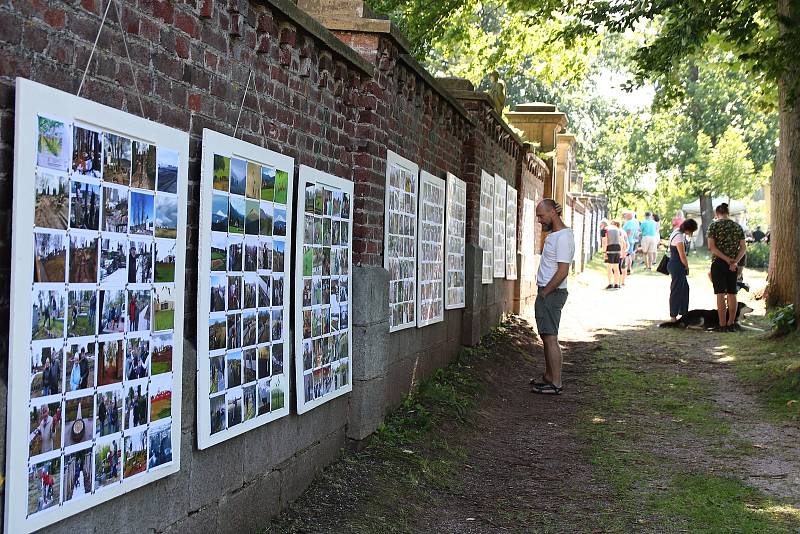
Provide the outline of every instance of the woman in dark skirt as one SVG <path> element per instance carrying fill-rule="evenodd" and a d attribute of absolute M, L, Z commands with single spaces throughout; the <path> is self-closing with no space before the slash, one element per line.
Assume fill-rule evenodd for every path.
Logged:
<path fill-rule="evenodd" d="M 687 219 L 677 228 L 673 231 L 669 238 L 669 247 L 670 253 L 667 268 L 671 276 L 671 281 L 669 303 L 671 321 L 677 321 L 678 317 L 688 313 L 689 297 L 689 287 L 687 278 L 689 268 L 686 253 L 688 240 L 698 228 L 697 222 L 692 219 Z"/>

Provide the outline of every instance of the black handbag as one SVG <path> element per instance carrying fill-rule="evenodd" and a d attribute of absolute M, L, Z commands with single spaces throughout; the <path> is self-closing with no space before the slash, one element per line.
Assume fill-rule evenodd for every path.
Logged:
<path fill-rule="evenodd" d="M 669 256 L 665 254 L 661 259 L 656 269 L 656 271 L 665 275 L 669 275 L 670 274 L 668 270 L 667 265 L 669 260 Z"/>

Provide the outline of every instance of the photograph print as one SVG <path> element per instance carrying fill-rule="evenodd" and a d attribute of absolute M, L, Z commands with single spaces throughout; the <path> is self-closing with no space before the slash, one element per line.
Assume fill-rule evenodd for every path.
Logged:
<path fill-rule="evenodd" d="M 132 141 L 132 160 L 131 187 L 135 188 L 151 190 L 155 190 L 156 170 L 156 146 L 138 141 Z"/>
<path fill-rule="evenodd" d="M 41 167 L 45 167 L 59 171 L 66 172 L 69 167 L 69 154 L 68 149 L 70 138 L 68 125 L 59 120 L 40 116 L 38 118 L 38 130 L 37 165 Z"/>
<path fill-rule="evenodd" d="M 67 314 L 67 337 L 74 337 L 93 336 L 97 334 L 97 292 L 94 290 L 71 290 L 66 294 L 68 295 Z"/>
<path fill-rule="evenodd" d="M 230 163 L 230 192 L 231 194 L 244 196 L 246 188 L 247 162 L 243 160 L 235 158 L 231 158 Z"/>
<path fill-rule="evenodd" d="M 28 451 L 31 458 L 42 454 L 49 453 L 62 447 L 62 404 L 60 400 L 53 402 L 32 403 L 29 413 L 29 422 Z"/>
<path fill-rule="evenodd" d="M 121 338 L 98 342 L 97 367 L 97 380 L 98 386 L 104 386 L 121 382 L 124 374 L 125 347 L 125 341 Z"/>
<path fill-rule="evenodd" d="M 154 332 L 170 330 L 174 329 L 175 319 L 175 288 L 169 285 L 154 286 L 153 303 L 154 309 L 153 327 Z"/>
<path fill-rule="evenodd" d="M 63 343 L 60 339 L 49 345 L 36 344 L 31 349 L 30 397 L 35 398 L 59 394 L 63 393 L 64 359 Z"/>
<path fill-rule="evenodd" d="M 161 424 L 151 425 L 148 430 L 149 436 L 149 449 L 148 468 L 151 469 L 168 463 L 172 461 L 171 425 L 168 421 Z"/>
<path fill-rule="evenodd" d="M 170 239 L 156 239 L 155 244 L 155 254 L 154 281 L 158 283 L 175 282 L 175 277 L 176 257 L 177 241 Z"/>
<path fill-rule="evenodd" d="M 129 223 L 130 233 L 133 234 L 152 236 L 154 225 L 154 194 L 131 191 L 130 196 Z"/>
<path fill-rule="evenodd" d="M 69 182 L 66 176 L 56 174 L 40 169 L 36 174 L 34 225 L 38 227 L 63 230 L 67 228 L 69 212 Z"/>
<path fill-rule="evenodd" d="M 131 140 L 125 137 L 105 132 L 103 135 L 103 152 L 104 156 L 103 165 L 103 177 L 104 181 L 126 186 L 130 185 L 132 150 L 132 144 Z"/>
<path fill-rule="evenodd" d="M 179 155 L 177 151 L 172 150 L 161 147 L 157 147 L 157 191 L 175 194 L 177 193 L 177 189 L 179 162 Z"/>
<path fill-rule="evenodd" d="M 107 232 L 126 233 L 128 228 L 128 190 L 125 188 L 106 185 L 102 188 L 103 198 L 103 209 L 101 230 Z"/>
<path fill-rule="evenodd" d="M 177 197 L 166 195 L 156 195 L 155 202 L 155 237 L 160 238 L 177 239 L 177 224 L 178 210 Z"/>
<path fill-rule="evenodd" d="M 95 364 L 96 358 L 94 341 L 77 341 L 68 343 L 66 350 L 65 360 L 66 372 L 65 376 L 67 392 L 82 390 L 88 388 L 93 388 L 95 385 Z"/>
<path fill-rule="evenodd" d="M 74 175 L 85 176 L 96 178 L 102 177 L 102 134 L 97 131 L 77 126 L 74 126 L 73 132 L 72 153 L 72 170 Z"/>
<path fill-rule="evenodd" d="M 95 423 L 94 410 L 94 394 L 66 400 L 65 405 L 64 436 L 64 446 L 69 447 L 87 441 L 91 441 L 94 436 L 94 427 Z"/>
<path fill-rule="evenodd" d="M 124 402 L 122 387 L 118 386 L 104 392 L 98 392 L 96 396 L 96 402 L 94 427 L 97 437 L 105 436 L 122 431 L 123 410 Z"/>
<path fill-rule="evenodd" d="M 151 314 L 152 310 L 151 295 L 151 289 L 134 290 L 129 288 L 128 293 L 127 312 L 129 332 L 149 332 L 151 328 Z"/>
<path fill-rule="evenodd" d="M 99 442 L 95 445 L 94 464 L 95 473 L 94 476 L 94 486 L 96 490 L 112 484 L 119 482 L 121 475 L 121 461 L 122 457 L 121 436 L 116 436 L 110 439 Z"/>
<path fill-rule="evenodd" d="M 274 201 L 277 204 L 281 204 L 286 205 L 287 203 L 288 190 L 289 176 L 287 171 L 281 170 L 275 170 L 275 178 Z"/>
<path fill-rule="evenodd" d="M 34 282 L 44 283 L 53 282 L 64 283 L 66 278 L 67 237 L 62 233 L 38 232 L 34 232 Z"/>
<path fill-rule="evenodd" d="M 261 166 L 251 162 L 247 162 L 246 173 L 246 185 L 245 196 L 249 199 L 260 199 L 261 181 Z"/>
<path fill-rule="evenodd" d="M 127 479 L 146 471 L 148 462 L 147 453 L 147 429 L 124 436 L 124 442 L 123 479 Z"/>
<path fill-rule="evenodd" d="M 229 192 L 229 180 L 231 164 L 230 158 L 221 155 L 215 154 L 213 164 L 213 189 L 227 193 Z"/>
<path fill-rule="evenodd" d="M 87 447 L 71 454 L 67 454 L 64 458 L 64 502 L 75 500 L 85 496 L 91 494 L 93 488 L 92 469 L 92 446 Z"/>
<path fill-rule="evenodd" d="M 261 168 L 261 179 L 260 198 L 264 201 L 273 201 L 275 192 L 275 180 L 276 172 L 273 167 L 265 166 Z"/>
<path fill-rule="evenodd" d="M 61 493 L 61 455 L 54 458 L 29 464 L 28 471 L 28 487 L 27 510 L 28 514 L 31 515 L 58 505 L 60 501 Z"/>
<path fill-rule="evenodd" d="M 210 398 L 210 410 L 211 430 L 211 434 L 214 434 L 224 430 L 227 428 L 227 420 L 225 410 L 225 403 L 226 397 L 224 393 Z"/>
<path fill-rule="evenodd" d="M 96 293 L 99 295 L 99 308 L 100 312 L 99 331 L 101 335 L 105 334 L 122 333 L 126 331 L 127 318 L 126 307 L 126 293 L 124 289 L 113 289 L 111 290 L 102 290 Z"/>
<path fill-rule="evenodd" d="M 152 252 L 153 244 L 149 241 L 130 240 L 128 247 L 128 282 L 132 284 L 135 283 L 152 283 L 153 279 L 152 274 L 152 270 L 153 256 Z"/>
<path fill-rule="evenodd" d="M 172 399 L 172 383 L 171 376 L 167 375 L 158 375 L 151 380 L 150 389 L 150 419 L 151 423 L 163 419 L 171 417 Z"/>
<path fill-rule="evenodd" d="M 74 180 L 71 182 L 70 197 L 70 228 L 76 229 L 99 230 L 101 199 L 101 189 L 100 185 Z"/>
<path fill-rule="evenodd" d="M 66 299 L 66 295 L 63 289 L 44 290 L 34 289 L 32 299 L 32 340 L 53 339 L 63 337 Z"/>
<path fill-rule="evenodd" d="M 211 231 L 220 232 L 228 232 L 228 210 L 229 206 L 228 195 L 216 193 L 212 193 Z"/>
<path fill-rule="evenodd" d="M 245 229 L 245 219 L 246 203 L 244 198 L 231 196 L 229 199 L 228 232 L 232 234 L 243 234 Z"/>

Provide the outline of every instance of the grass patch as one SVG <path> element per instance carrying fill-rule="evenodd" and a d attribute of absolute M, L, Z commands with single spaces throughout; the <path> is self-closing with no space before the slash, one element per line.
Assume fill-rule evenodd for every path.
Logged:
<path fill-rule="evenodd" d="M 168 263 L 156 262 L 155 269 L 155 282 L 174 282 L 175 278 L 175 263 Z"/>
<path fill-rule="evenodd" d="M 155 312 L 155 317 L 154 321 L 155 331 L 170 330 L 174 328 L 174 310 L 159 310 Z"/>

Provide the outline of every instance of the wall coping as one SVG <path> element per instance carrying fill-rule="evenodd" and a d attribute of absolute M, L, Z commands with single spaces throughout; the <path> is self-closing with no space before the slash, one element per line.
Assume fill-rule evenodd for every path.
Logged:
<path fill-rule="evenodd" d="M 495 110 L 493 102 L 489 94 L 485 92 L 461 90 L 452 90 L 453 95 L 460 100 L 481 101 L 488 106 L 489 111 L 492 116 L 514 140 L 520 147 L 524 147 L 525 143 L 519 135 L 513 130 L 505 119 Z"/>
<path fill-rule="evenodd" d="M 354 50 L 346 45 L 319 21 L 301 9 L 291 0 L 261 0 L 257 3 L 265 4 L 275 8 L 305 31 L 309 33 L 342 58 L 371 78 L 373 78 L 375 66 L 371 64 Z"/>

